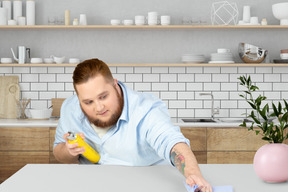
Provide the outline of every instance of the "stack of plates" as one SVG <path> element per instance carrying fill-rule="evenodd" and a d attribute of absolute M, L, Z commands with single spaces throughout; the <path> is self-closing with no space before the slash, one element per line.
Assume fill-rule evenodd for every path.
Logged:
<path fill-rule="evenodd" d="M 196 54 L 183 54 L 182 57 L 182 62 L 185 63 L 204 63 L 205 61 L 205 57 L 204 55 Z"/>
<path fill-rule="evenodd" d="M 235 63 L 233 59 L 233 57 L 232 53 L 228 52 L 224 53 L 212 53 L 211 56 L 211 61 L 208 62 L 210 63 Z"/>

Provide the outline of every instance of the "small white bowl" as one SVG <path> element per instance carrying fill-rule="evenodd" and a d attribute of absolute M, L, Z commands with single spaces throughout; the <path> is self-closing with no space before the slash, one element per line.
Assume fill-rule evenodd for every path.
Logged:
<path fill-rule="evenodd" d="M 52 107 L 51 109 L 29 109 L 30 115 L 31 113 L 31 118 L 34 119 L 49 119 L 51 117 L 52 113 L 52 109 L 53 111 Z"/>
<path fill-rule="evenodd" d="M 111 25 L 120 25 L 121 23 L 121 21 L 116 19 L 113 19 L 110 21 Z"/>
<path fill-rule="evenodd" d="M 31 61 L 29 61 L 33 64 L 39 63 L 43 63 L 43 59 L 41 58 L 31 58 Z"/>
<path fill-rule="evenodd" d="M 12 58 L 1 58 L 0 62 L 1 60 L 1 63 L 6 64 L 12 63 Z"/>
<path fill-rule="evenodd" d="M 49 64 L 53 63 L 53 59 L 51 58 L 44 58 L 44 63 Z"/>
<path fill-rule="evenodd" d="M 280 56 L 281 59 L 288 59 L 288 53 L 281 53 Z"/>
<path fill-rule="evenodd" d="M 70 58 L 69 61 L 70 64 L 76 64 L 80 63 L 80 59 L 76 58 Z"/>

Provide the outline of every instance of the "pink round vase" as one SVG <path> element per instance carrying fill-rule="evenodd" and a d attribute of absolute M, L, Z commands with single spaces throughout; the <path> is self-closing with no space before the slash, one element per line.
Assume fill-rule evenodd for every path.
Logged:
<path fill-rule="evenodd" d="M 272 143 L 274 144 L 267 144 L 258 149 L 254 157 L 254 169 L 257 175 L 263 180 L 270 183 L 277 183 L 284 182 L 288 181 L 288 145 L 284 144 L 276 143 Z"/>

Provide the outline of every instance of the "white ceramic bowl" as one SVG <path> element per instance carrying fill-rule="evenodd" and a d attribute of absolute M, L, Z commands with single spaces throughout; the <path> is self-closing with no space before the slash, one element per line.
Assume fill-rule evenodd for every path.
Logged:
<path fill-rule="evenodd" d="M 1 60 L 1 63 L 6 64 L 12 63 L 12 58 L 1 58 L 0 62 Z"/>
<path fill-rule="evenodd" d="M 49 64 L 53 63 L 53 59 L 51 58 L 44 58 L 44 63 Z"/>
<path fill-rule="evenodd" d="M 274 17 L 280 20 L 280 25 L 288 25 L 288 2 L 284 2 L 286 3 L 281 3 L 273 4 L 272 6 L 272 10 Z"/>
<path fill-rule="evenodd" d="M 121 21 L 116 19 L 113 19 L 110 21 L 111 25 L 120 25 L 121 23 Z"/>
<path fill-rule="evenodd" d="M 31 115 L 31 118 L 34 119 L 49 119 L 51 117 L 52 111 L 54 109 L 50 108 L 52 109 L 31 109 L 29 110 Z"/>
<path fill-rule="evenodd" d="M 31 58 L 31 62 L 32 64 L 35 63 L 33 64 L 38 63 L 43 63 L 43 59 L 41 58 Z"/>
<path fill-rule="evenodd" d="M 288 59 L 288 53 L 281 53 L 280 56 L 281 59 Z"/>

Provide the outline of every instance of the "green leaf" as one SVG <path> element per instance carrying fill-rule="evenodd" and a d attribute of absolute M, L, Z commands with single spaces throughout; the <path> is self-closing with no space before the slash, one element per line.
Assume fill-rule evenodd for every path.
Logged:
<path fill-rule="evenodd" d="M 276 107 L 274 103 L 272 101 L 272 105 L 275 116 L 278 117 L 279 116 L 279 112 L 278 112 Z"/>
<path fill-rule="evenodd" d="M 280 102 L 278 104 L 278 110 L 279 114 L 282 114 L 282 106 Z"/>
<path fill-rule="evenodd" d="M 288 122 L 288 112 L 287 112 L 282 116 L 281 121 L 283 121 Z"/>
<path fill-rule="evenodd" d="M 257 135 L 261 132 L 258 130 L 255 131 L 256 135 Z"/>
<path fill-rule="evenodd" d="M 248 101 L 247 101 L 253 109 L 256 109 L 256 104 L 255 106 L 252 102 Z"/>
<path fill-rule="evenodd" d="M 288 102 L 287 104 L 286 100 L 283 99 L 286 109 L 287 112 L 288 110 Z"/>

